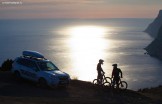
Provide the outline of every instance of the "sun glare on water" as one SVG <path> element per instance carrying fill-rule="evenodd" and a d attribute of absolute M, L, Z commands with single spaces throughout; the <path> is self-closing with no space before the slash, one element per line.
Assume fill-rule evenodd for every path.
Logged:
<path fill-rule="evenodd" d="M 71 28 L 69 32 L 71 32 L 69 33 L 75 37 L 80 38 L 86 38 L 84 37 L 89 38 L 100 37 L 104 35 L 106 31 L 103 27 L 91 26 L 79 26 Z"/>
<path fill-rule="evenodd" d="M 109 30 L 104 27 L 98 26 L 75 26 L 70 28 L 66 30 L 69 30 L 67 31 L 70 36 L 70 38 L 68 42 L 69 47 L 71 52 L 71 55 L 73 67 L 72 73 L 74 74 L 71 76 L 75 76 L 77 79 L 81 80 L 85 80 L 89 81 L 95 78 L 96 78 L 97 73 L 96 70 L 96 66 L 100 58 L 104 58 L 105 55 L 103 50 L 107 48 L 109 44 L 108 43 L 104 38 L 105 35 L 108 31 Z"/>

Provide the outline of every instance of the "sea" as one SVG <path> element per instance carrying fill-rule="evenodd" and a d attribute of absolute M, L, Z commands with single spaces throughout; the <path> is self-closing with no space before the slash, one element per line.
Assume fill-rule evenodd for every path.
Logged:
<path fill-rule="evenodd" d="M 136 18 L 105 18 L 103 19 L 30 19 L 22 20 L 0 20 L 0 65 L 4 61 L 8 59 L 13 59 L 13 60 L 17 57 L 22 56 L 22 52 L 25 50 L 37 51 L 43 54 L 46 58 L 50 60 L 63 71 L 70 74 L 71 79 L 75 79 L 92 82 L 97 76 L 97 72 L 96 67 L 99 59 L 103 59 L 104 63 L 102 67 L 106 74 L 106 76 L 111 77 L 112 69 L 112 64 L 117 63 L 119 68 L 122 70 L 123 74 L 122 80 L 127 81 L 129 89 L 137 90 L 143 88 L 148 88 L 157 86 L 162 84 L 162 61 L 159 60 L 146 54 L 144 48 L 150 44 L 154 40 L 147 33 L 143 32 L 147 27 L 154 19 Z"/>

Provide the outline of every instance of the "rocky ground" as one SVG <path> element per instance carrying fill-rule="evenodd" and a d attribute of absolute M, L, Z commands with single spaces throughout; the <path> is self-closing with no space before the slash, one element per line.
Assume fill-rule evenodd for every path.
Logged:
<path fill-rule="evenodd" d="M 3 104 L 52 104 L 56 103 L 63 104 L 70 104 L 74 103 L 79 104 L 107 104 L 105 103 L 112 104 L 162 104 L 162 87 L 155 88 L 149 89 L 145 89 L 138 91 L 126 90 L 118 91 L 109 89 L 105 89 L 95 86 L 94 86 L 89 82 L 80 81 L 76 80 L 72 80 L 68 88 L 66 89 L 55 88 L 55 89 L 44 88 L 40 88 L 34 83 L 24 80 L 18 81 L 14 79 L 10 72 L 0 72 L 0 103 Z"/>

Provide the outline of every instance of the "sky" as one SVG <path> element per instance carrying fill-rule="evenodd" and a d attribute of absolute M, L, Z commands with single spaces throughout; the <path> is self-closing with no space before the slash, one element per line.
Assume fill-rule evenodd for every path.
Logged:
<path fill-rule="evenodd" d="M 158 14 L 159 10 L 162 9 L 162 0 L 0 0 L 0 19 L 27 19 L 48 18 L 155 18 Z"/>

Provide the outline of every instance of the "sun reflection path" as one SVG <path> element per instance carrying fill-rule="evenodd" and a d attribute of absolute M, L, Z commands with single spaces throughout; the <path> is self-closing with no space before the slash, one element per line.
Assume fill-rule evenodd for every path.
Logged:
<path fill-rule="evenodd" d="M 69 33 L 70 37 L 68 44 L 70 48 L 72 61 L 73 66 L 73 70 L 72 70 L 73 75 L 71 76 L 75 76 L 77 79 L 82 80 L 90 81 L 95 78 L 96 78 L 97 73 L 96 70 L 96 66 L 98 62 L 99 59 L 102 58 L 104 59 L 105 54 L 104 50 L 107 49 L 107 48 L 109 44 L 104 37 L 105 35 L 108 31 L 109 30 L 104 27 L 98 26 L 73 26 L 75 27 L 70 27 L 68 30 L 68 35 Z"/>

